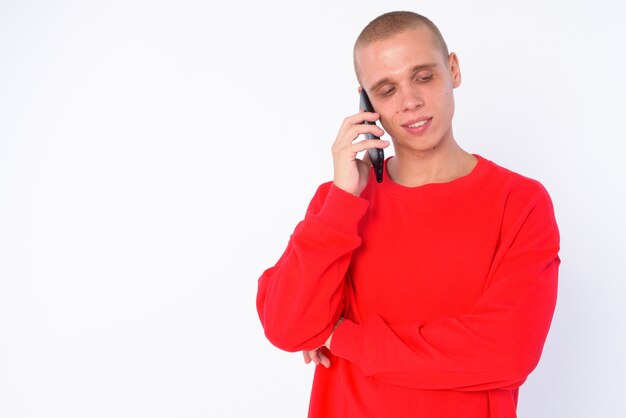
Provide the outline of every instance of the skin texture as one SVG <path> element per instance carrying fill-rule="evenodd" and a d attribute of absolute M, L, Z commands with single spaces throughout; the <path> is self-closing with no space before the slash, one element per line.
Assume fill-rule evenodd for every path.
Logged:
<path fill-rule="evenodd" d="M 407 187 L 415 187 L 430 183 L 448 182 L 470 173 L 478 161 L 475 157 L 461 149 L 454 138 L 452 127 L 452 120 L 455 108 L 453 90 L 462 83 L 458 58 L 454 52 L 445 57 L 426 28 L 409 29 L 391 37 L 357 47 L 354 57 L 358 80 L 369 96 L 376 113 L 363 112 L 347 117 L 341 126 L 332 148 L 335 186 L 358 197 L 368 182 L 370 162 L 357 159 L 357 153 L 373 147 L 386 148 L 390 143 L 380 140 L 356 141 L 359 135 L 367 132 L 380 136 L 385 132 L 391 137 L 394 145 L 395 155 L 387 163 L 387 176 L 393 181 Z M 319 348 L 303 352 L 305 362 L 330 367 L 330 361 Z M 377 126 L 362 124 L 366 121 L 380 121 L 384 130 Z M 410 128 L 410 124 L 426 120 L 426 124 L 419 128 Z M 332 333 L 323 346 L 331 349 Z"/>

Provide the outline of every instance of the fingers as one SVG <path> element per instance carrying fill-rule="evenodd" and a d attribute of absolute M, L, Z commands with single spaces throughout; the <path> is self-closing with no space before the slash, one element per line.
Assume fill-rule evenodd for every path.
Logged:
<path fill-rule="evenodd" d="M 384 133 L 383 129 L 376 125 L 375 122 L 379 119 L 379 115 L 377 113 L 369 112 L 361 112 L 359 113 L 345 118 L 339 130 L 336 142 L 343 142 L 347 141 L 351 142 L 358 137 L 359 134 L 370 133 L 381 137 Z M 366 124 L 363 122 L 369 122 L 372 124 Z"/>
<path fill-rule="evenodd" d="M 366 121 L 373 122 L 377 121 L 380 117 L 379 113 L 373 112 L 367 112 L 362 110 L 358 113 L 347 117 L 344 120 L 344 124 L 360 124 Z"/>
<path fill-rule="evenodd" d="M 303 350 L 302 352 L 305 364 L 310 364 L 308 363 L 312 362 L 317 365 L 320 363 L 319 352 L 318 354 L 319 349 L 314 349 L 316 350 Z"/>
<path fill-rule="evenodd" d="M 380 137 L 384 135 L 385 131 L 375 123 L 379 118 L 379 114 L 372 112 L 361 112 L 359 113 L 345 118 L 333 145 L 332 148 L 333 154 L 340 152 L 346 152 L 350 153 L 357 152 L 350 148 L 359 135 L 370 134 Z M 365 121 L 372 123 L 370 124 L 364 124 Z M 374 144 L 370 142 L 361 141 L 370 144 Z M 374 146 L 374 145 L 367 147 L 370 148 Z M 383 141 L 384 143 L 389 141 Z"/>
<path fill-rule="evenodd" d="M 316 365 L 321 365 L 327 368 L 329 368 L 331 364 L 329 359 L 319 348 L 314 350 L 306 350 L 302 351 L 305 363 L 308 364 L 312 362 Z"/>
<path fill-rule="evenodd" d="M 364 140 L 354 144 L 349 148 L 350 152 L 355 154 L 362 151 L 373 148 L 386 148 L 390 144 L 388 141 L 384 140 L 370 139 L 372 140 Z"/>
<path fill-rule="evenodd" d="M 321 361 L 321 360 L 320 356 L 322 355 L 320 350 L 318 349 L 317 349 L 310 352 L 310 355 L 315 365 L 319 365 Z"/>
<path fill-rule="evenodd" d="M 321 350 L 319 351 L 320 357 L 320 362 L 324 367 L 329 368 L 331 365 L 330 360 Z"/>
<path fill-rule="evenodd" d="M 369 174 L 369 170 L 361 169 L 368 166 L 357 158 L 358 153 L 367 149 L 376 148 L 385 148 L 390 145 L 389 141 L 376 139 L 364 139 L 360 141 L 356 141 L 360 134 L 371 134 L 380 137 L 386 132 L 374 122 L 380 118 L 378 114 L 373 112 L 361 112 L 345 118 L 331 149 L 333 157 L 333 172 L 334 170 L 333 182 L 337 187 L 347 192 L 358 196 L 367 184 Z M 365 121 L 373 123 L 365 125 Z"/>
<path fill-rule="evenodd" d="M 383 136 L 385 132 L 382 128 L 377 125 L 373 124 L 364 124 L 360 122 L 356 123 L 346 124 L 347 118 L 340 130 L 336 139 L 335 144 L 341 145 L 345 145 L 351 143 L 360 135 L 368 133 L 379 137 Z"/>

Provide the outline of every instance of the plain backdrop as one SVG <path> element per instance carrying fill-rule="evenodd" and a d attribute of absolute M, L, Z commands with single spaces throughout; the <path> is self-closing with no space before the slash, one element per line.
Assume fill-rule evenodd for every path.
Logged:
<path fill-rule="evenodd" d="M 279 257 L 318 184 L 332 179 L 331 145 L 343 118 L 357 111 L 357 84 L 352 70 L 351 48 L 361 28 L 382 12 L 407 9 L 423 13 L 439 25 L 451 50 L 458 53 L 464 82 L 456 91 L 455 136 L 463 148 L 542 182 L 552 195 L 562 235 L 560 292 L 557 310 L 541 362 L 520 392 L 519 416 L 538 418 L 626 417 L 625 233 L 624 96 L 626 89 L 623 14 L 615 1 L 334 1 L 309 2 L 203 1 L 30 1 L 0 0 L 0 417 L 306 417 L 313 368 L 303 364 L 301 355 L 282 352 L 265 340 L 255 309 L 257 278 Z"/>

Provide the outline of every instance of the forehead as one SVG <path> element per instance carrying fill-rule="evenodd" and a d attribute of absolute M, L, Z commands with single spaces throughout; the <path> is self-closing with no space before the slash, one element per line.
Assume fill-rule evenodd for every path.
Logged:
<path fill-rule="evenodd" d="M 399 77 L 417 66 L 429 64 L 445 65 L 442 52 L 437 43 L 433 34 L 426 28 L 420 28 L 407 30 L 388 38 L 375 41 L 359 47 L 355 51 L 354 58 L 357 77 L 363 86 L 367 88 L 373 83 L 382 78 L 388 78 Z"/>

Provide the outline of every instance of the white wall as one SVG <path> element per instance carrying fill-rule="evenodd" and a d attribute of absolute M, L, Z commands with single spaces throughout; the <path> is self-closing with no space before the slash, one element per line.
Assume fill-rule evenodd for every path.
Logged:
<path fill-rule="evenodd" d="M 282 353 L 265 341 L 255 310 L 256 280 L 277 259 L 316 186 L 333 175 L 329 149 L 342 119 L 357 109 L 356 83 L 351 66 L 351 45 L 364 24 L 385 10 L 412 9 L 433 18 L 460 57 L 464 83 L 457 91 L 456 137 L 466 149 L 544 182 L 553 197 L 562 234 L 560 300 L 541 364 L 521 391 L 520 416 L 539 418 L 625 417 L 626 343 L 624 181 L 625 136 L 620 122 L 626 113 L 622 18 L 614 1 L 438 1 L 229 2 L 193 1 L 5 1 L 0 2 L 0 417 L 182 417 L 305 416 L 312 371 L 297 354 Z"/>

